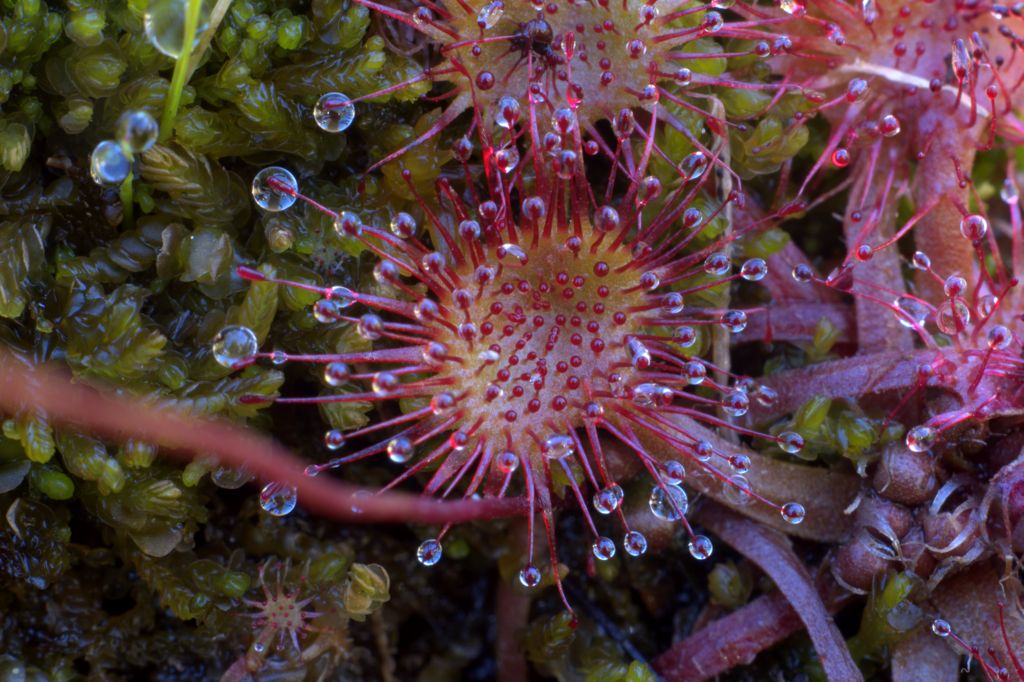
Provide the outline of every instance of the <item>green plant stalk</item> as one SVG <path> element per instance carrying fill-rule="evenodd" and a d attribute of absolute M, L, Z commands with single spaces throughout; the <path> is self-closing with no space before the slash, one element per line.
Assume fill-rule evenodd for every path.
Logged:
<path fill-rule="evenodd" d="M 122 213 L 123 219 L 122 226 L 127 229 L 133 227 L 133 188 L 134 172 L 129 172 L 127 176 L 120 186 L 119 191 L 119 196 L 122 206 Z"/>
<path fill-rule="evenodd" d="M 181 52 L 177 58 L 170 87 L 168 91 L 161 122 L 159 140 L 162 144 L 170 138 L 173 129 L 173 125 L 180 102 L 183 89 L 188 79 L 190 58 L 198 24 L 202 0 L 188 0 L 185 19 Z"/>

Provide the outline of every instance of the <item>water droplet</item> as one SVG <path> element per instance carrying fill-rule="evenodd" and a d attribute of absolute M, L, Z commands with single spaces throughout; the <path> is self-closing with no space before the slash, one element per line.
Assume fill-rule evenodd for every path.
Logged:
<path fill-rule="evenodd" d="M 443 550 L 441 543 L 436 539 L 427 539 L 421 543 L 417 550 L 417 558 L 420 563 L 425 566 L 432 566 L 437 564 L 440 560 L 442 556 Z"/>
<path fill-rule="evenodd" d="M 251 189 L 252 194 L 257 205 L 264 210 L 275 212 L 286 210 L 294 204 L 297 199 L 298 186 L 296 178 L 291 172 L 284 168 L 276 166 L 271 166 L 261 170 L 253 179 Z"/>
<path fill-rule="evenodd" d="M 495 123 L 499 126 L 506 129 L 510 129 L 516 125 L 520 115 L 520 105 L 518 100 L 509 96 L 504 96 L 499 99 L 497 106 L 497 113 L 495 117 Z"/>
<path fill-rule="evenodd" d="M 834 150 L 831 155 L 831 163 L 837 168 L 844 168 L 848 166 L 851 160 L 849 151 L 846 148 L 840 147 Z"/>
<path fill-rule="evenodd" d="M 325 298 L 317 301 L 313 307 L 313 314 L 315 319 L 322 324 L 328 324 L 337 321 L 341 315 L 339 303 L 330 299 Z"/>
<path fill-rule="evenodd" d="M 165 55 L 176 59 L 182 54 L 185 40 L 185 22 L 189 4 L 188 0 L 149 0 L 144 15 L 144 28 L 146 36 L 156 49 Z M 189 52 L 198 45 L 199 39 L 208 26 L 210 11 L 210 2 L 204 1 L 201 6 L 193 45 L 189 48 Z"/>
<path fill-rule="evenodd" d="M 384 324 L 382 319 L 378 315 L 371 313 L 367 313 L 359 318 L 357 329 L 359 336 L 366 340 L 377 340 L 381 338 Z"/>
<path fill-rule="evenodd" d="M 971 60 L 966 44 L 962 38 L 957 38 L 952 42 L 951 55 L 951 65 L 955 76 L 959 82 L 965 81 L 968 77 Z"/>
<path fill-rule="evenodd" d="M 510 474 L 516 471 L 519 466 L 519 458 L 514 452 L 506 451 L 498 455 L 496 462 L 499 471 L 504 474 Z"/>
<path fill-rule="evenodd" d="M 1003 202 L 1009 205 L 1017 205 L 1019 202 L 1019 191 L 1013 179 L 1008 178 L 1003 181 L 1000 191 L 1000 197 Z"/>
<path fill-rule="evenodd" d="M 897 136 L 901 131 L 901 125 L 899 119 L 890 113 L 889 115 L 883 116 L 879 123 L 879 130 L 883 137 L 890 138 Z"/>
<path fill-rule="evenodd" d="M 998 325 L 991 328 L 987 336 L 987 343 L 990 348 L 994 350 L 1002 350 L 1009 346 L 1013 338 L 1011 331 L 1006 326 Z"/>
<path fill-rule="evenodd" d="M 951 335 L 956 335 L 966 330 L 970 322 L 971 317 L 970 310 L 960 298 L 946 301 L 939 306 L 936 313 L 936 324 L 943 333 Z"/>
<path fill-rule="evenodd" d="M 519 163 L 520 157 L 518 150 L 514 147 L 508 147 L 497 151 L 494 155 L 495 166 L 503 173 L 507 174 L 513 171 Z"/>
<path fill-rule="evenodd" d="M 571 437 L 563 434 L 552 434 L 542 443 L 541 450 L 542 454 L 549 459 L 556 460 L 573 454 L 574 443 Z"/>
<path fill-rule="evenodd" d="M 442 392 L 432 397 L 430 404 L 432 412 L 436 416 L 446 416 L 452 414 L 456 408 L 457 402 L 454 396 L 449 392 Z"/>
<path fill-rule="evenodd" d="M 674 460 L 670 460 L 664 464 L 663 471 L 661 475 L 662 481 L 669 486 L 676 486 L 680 484 L 684 481 L 686 474 L 684 465 L 679 462 Z"/>
<path fill-rule="evenodd" d="M 763 280 L 768 272 L 768 266 L 765 260 L 760 258 L 746 260 L 741 267 L 740 274 L 743 279 L 754 282 Z"/>
<path fill-rule="evenodd" d="M 666 406 L 672 403 L 674 396 L 673 391 L 669 387 L 653 383 L 645 383 L 633 387 L 633 402 L 637 405 L 645 407 L 658 406 Z"/>
<path fill-rule="evenodd" d="M 901 295 L 893 301 L 894 311 L 898 322 L 903 326 L 907 328 L 922 327 L 929 314 L 929 308 L 925 303 L 913 297 Z"/>
<path fill-rule="evenodd" d="M 803 283 L 810 282 L 813 278 L 813 270 L 806 264 L 799 264 L 792 269 L 791 276 L 796 282 Z"/>
<path fill-rule="evenodd" d="M 715 33 L 721 30 L 724 25 L 724 20 L 720 13 L 713 11 L 706 11 L 701 26 L 702 30 L 707 33 Z"/>
<path fill-rule="evenodd" d="M 346 438 L 344 432 L 338 429 L 331 429 L 326 432 L 324 436 L 324 443 L 328 450 L 335 451 L 341 448 L 345 444 Z"/>
<path fill-rule="evenodd" d="M 790 502 L 783 505 L 780 511 L 782 518 L 788 523 L 794 525 L 798 525 L 804 520 L 806 512 L 803 506 L 796 502 Z"/>
<path fill-rule="evenodd" d="M 987 234 L 988 228 L 988 221 L 982 216 L 978 214 L 971 214 L 962 219 L 959 226 L 960 231 L 963 237 L 973 242 L 980 240 Z"/>
<path fill-rule="evenodd" d="M 224 367 L 231 368 L 238 362 L 252 358 L 258 350 L 258 341 L 254 332 L 247 327 L 234 325 L 223 328 L 214 338 L 211 346 L 214 358 L 218 364 Z"/>
<path fill-rule="evenodd" d="M 745 312 L 741 310 L 728 310 L 720 317 L 720 324 L 727 330 L 732 333 L 740 333 L 746 328 L 748 320 Z"/>
<path fill-rule="evenodd" d="M 624 490 L 617 484 L 613 483 L 595 493 L 592 501 L 595 508 L 599 513 L 607 515 L 619 508 L 624 498 Z"/>
<path fill-rule="evenodd" d="M 699 151 L 695 151 L 687 155 L 679 165 L 679 170 L 683 178 L 687 180 L 695 180 L 701 177 L 708 167 L 708 160 L 705 154 Z"/>
<path fill-rule="evenodd" d="M 674 485 L 657 485 L 652 488 L 648 503 L 651 510 L 655 517 L 667 521 L 676 521 L 688 512 L 688 496 L 682 488 Z"/>
<path fill-rule="evenodd" d="M 90 157 L 90 175 L 95 182 L 102 186 L 119 186 L 127 177 L 131 171 L 131 162 L 124 152 L 120 143 L 112 140 L 105 140 L 96 145 Z"/>
<path fill-rule="evenodd" d="M 387 453 L 390 460 L 397 464 L 402 464 L 410 460 L 414 452 L 414 446 L 410 439 L 403 437 L 396 437 L 389 441 L 387 445 Z"/>
<path fill-rule="evenodd" d="M 728 256 L 724 253 L 720 252 L 716 252 L 709 255 L 705 260 L 703 264 L 703 269 L 705 273 L 715 276 L 723 276 L 728 274 L 731 268 L 731 262 Z"/>
<path fill-rule="evenodd" d="M 153 147 L 157 140 L 159 131 L 159 125 L 153 116 L 144 110 L 131 110 L 122 114 L 118 121 L 117 128 L 117 139 L 134 154 L 142 153 Z"/>
<path fill-rule="evenodd" d="M 531 565 L 528 565 L 519 571 L 519 581 L 524 587 L 531 588 L 535 587 L 540 584 L 542 577 L 541 572 L 535 567 Z"/>
<path fill-rule="evenodd" d="M 616 550 L 615 544 L 610 538 L 601 536 L 597 538 L 592 547 L 593 554 L 598 560 L 607 561 L 614 557 Z"/>
<path fill-rule="evenodd" d="M 264 486 L 259 497 L 260 505 L 264 511 L 274 516 L 284 516 L 293 511 L 297 503 L 297 488 L 280 483 L 272 482 Z"/>
<path fill-rule="evenodd" d="M 339 133 L 348 129 L 354 121 L 355 115 L 355 106 L 347 95 L 337 92 L 329 92 L 319 98 L 313 109 L 313 117 L 318 127 L 327 132 Z"/>
<path fill-rule="evenodd" d="M 800 452 L 803 448 L 805 444 L 804 438 L 799 433 L 788 431 L 779 434 L 779 439 L 778 443 L 780 448 L 784 451 L 790 454 L 795 454 Z"/>
<path fill-rule="evenodd" d="M 494 27 L 502 17 L 504 12 L 504 3 L 500 0 L 493 0 L 481 8 L 477 15 L 477 24 L 481 29 L 488 30 Z"/>
<path fill-rule="evenodd" d="M 714 452 L 714 448 L 711 442 L 706 440 L 701 440 L 696 443 L 694 449 L 695 455 L 699 461 L 706 462 L 710 460 Z"/>
<path fill-rule="evenodd" d="M 331 362 L 326 365 L 324 369 L 324 382 L 328 385 L 334 387 L 338 386 L 346 382 L 351 375 L 351 368 L 346 363 L 340 362 Z"/>
<path fill-rule="evenodd" d="M 517 267 L 525 266 L 529 260 L 528 256 L 524 250 L 516 244 L 506 243 L 498 247 L 496 253 L 498 260 L 506 264 L 510 264 Z"/>
<path fill-rule="evenodd" d="M 952 629 L 949 623 L 942 619 L 934 619 L 931 625 L 931 629 L 934 634 L 939 637 L 947 637 L 952 633 Z"/>
<path fill-rule="evenodd" d="M 645 344 L 638 339 L 630 337 L 627 342 L 628 351 L 631 359 L 632 366 L 637 369 L 645 369 L 650 366 L 652 358 L 649 350 Z"/>
<path fill-rule="evenodd" d="M 911 429 L 906 436 L 906 444 L 909 450 L 916 452 L 924 452 L 929 450 L 934 445 L 937 435 L 934 429 L 928 426 L 920 425 Z"/>
<path fill-rule="evenodd" d="M 707 560 L 713 553 L 713 543 L 708 537 L 701 535 L 695 535 L 688 544 L 689 553 L 696 559 L 701 560 Z"/>
<path fill-rule="evenodd" d="M 381 396 L 387 395 L 395 390 L 400 384 L 397 376 L 390 372 L 379 372 L 373 376 L 371 383 L 371 387 L 374 392 Z"/>
<path fill-rule="evenodd" d="M 742 454 L 733 454 L 728 457 L 728 462 L 731 468 L 738 474 L 745 474 L 750 471 L 751 461 L 749 456 Z"/>
<path fill-rule="evenodd" d="M 684 348 L 690 348 L 696 343 L 697 337 L 696 331 L 693 327 L 686 325 L 677 328 L 674 337 L 675 342 Z"/>
<path fill-rule="evenodd" d="M 752 490 L 751 484 L 747 478 L 741 474 L 735 474 L 722 484 L 723 488 L 723 494 L 726 500 L 734 506 L 745 506 L 750 504 L 754 499 L 751 494 Z"/>
<path fill-rule="evenodd" d="M 749 398 L 746 393 L 736 390 L 726 395 L 721 404 L 724 411 L 731 416 L 738 417 L 745 415 L 749 409 Z"/>
<path fill-rule="evenodd" d="M 634 557 L 642 556 L 647 550 L 648 544 L 645 536 L 638 531 L 630 531 L 625 534 L 623 540 L 623 547 L 626 553 Z"/>
<path fill-rule="evenodd" d="M 778 393 L 773 389 L 764 385 L 759 385 L 754 391 L 754 396 L 758 403 L 766 407 L 772 407 L 778 402 Z"/>

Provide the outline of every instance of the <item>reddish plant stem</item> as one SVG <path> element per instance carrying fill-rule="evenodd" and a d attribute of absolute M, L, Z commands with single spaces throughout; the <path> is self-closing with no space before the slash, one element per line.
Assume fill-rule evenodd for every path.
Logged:
<path fill-rule="evenodd" d="M 520 499 L 440 502 L 414 495 L 396 492 L 362 497 L 355 486 L 326 478 L 310 478 L 304 474 L 305 462 L 271 440 L 252 431 L 219 422 L 201 420 L 171 409 L 144 404 L 125 398 L 119 398 L 80 384 L 74 384 L 50 369 L 24 365 L 10 355 L 0 351 L 0 409 L 12 414 L 25 410 L 39 412 L 56 422 L 80 428 L 98 436 L 118 440 L 133 438 L 160 445 L 164 454 L 187 460 L 197 453 L 213 453 L 227 466 L 244 467 L 265 481 L 273 481 L 297 487 L 300 504 L 312 513 L 337 520 L 372 522 L 460 523 L 475 520 L 519 515 L 525 512 L 525 504 Z M 361 510 L 352 512 L 353 504 Z"/>
<path fill-rule="evenodd" d="M 817 652 L 824 671 L 830 682 L 855 682 L 864 678 L 852 658 L 842 635 L 832 620 L 811 578 L 802 562 L 793 551 L 786 537 L 718 505 L 707 504 L 696 517 L 698 522 L 762 569 L 773 581 L 792 606 L 805 626 Z"/>
<path fill-rule="evenodd" d="M 837 329 L 839 339 L 852 339 L 855 323 L 853 309 L 846 304 L 834 303 L 791 302 L 777 303 L 773 302 L 761 313 L 751 315 L 747 327 L 736 339 L 739 343 L 760 342 L 764 341 L 806 343 L 813 340 L 818 323 L 823 319 L 827 319 Z"/>
<path fill-rule="evenodd" d="M 671 682 L 701 682 L 721 674 L 736 666 L 750 664 L 757 654 L 778 644 L 804 626 L 799 616 L 782 593 L 777 591 L 757 598 L 741 608 L 715 621 L 672 646 L 653 661 L 654 668 Z M 834 613 L 853 600 L 854 596 L 843 590 L 828 578 L 817 586 L 829 613 Z"/>
<path fill-rule="evenodd" d="M 971 243 L 960 234 L 959 227 L 962 216 L 954 202 L 966 206 L 968 202 L 968 189 L 960 186 L 961 178 L 969 179 L 974 159 L 980 124 L 966 129 L 957 116 L 950 116 L 948 110 L 930 108 L 922 113 L 918 125 L 921 149 L 930 141 L 926 155 L 919 163 L 913 190 L 913 198 L 918 207 L 924 206 L 935 197 L 944 198 L 914 227 L 914 238 L 917 248 L 926 252 L 931 259 L 933 268 L 943 278 L 953 274 L 959 274 L 971 280 L 973 272 L 974 252 Z M 944 299 L 941 285 L 924 273 L 918 273 L 917 282 L 921 295 L 935 305 Z"/>
<path fill-rule="evenodd" d="M 893 169 L 885 170 L 896 161 L 890 157 L 879 166 L 875 155 L 869 154 L 857 163 L 851 196 L 856 198 L 849 203 L 844 220 L 844 232 L 847 246 L 852 250 L 863 244 L 868 246 L 888 240 L 893 234 L 899 193 L 892 190 Z M 857 295 L 854 299 L 858 353 L 890 351 L 909 351 L 914 347 L 910 331 L 901 325 L 895 315 L 885 315 L 876 302 Z M 850 273 L 853 289 L 861 289 L 860 284 L 865 283 L 887 288 L 899 294 L 904 292 L 899 253 L 896 248 L 886 248 L 874 253 L 869 261 L 854 264 Z M 872 226 L 867 239 L 860 239 L 867 223 Z M 859 203 L 861 196 L 865 197 L 864 206 Z M 858 220 L 853 219 L 854 214 L 859 214 Z"/>
<path fill-rule="evenodd" d="M 516 591 L 512 584 L 507 579 L 499 579 L 496 594 L 495 612 L 497 620 L 496 647 L 496 659 L 498 671 L 498 682 L 525 682 L 529 679 L 528 668 L 521 640 L 522 633 L 528 623 L 531 602 L 530 598 Z"/>

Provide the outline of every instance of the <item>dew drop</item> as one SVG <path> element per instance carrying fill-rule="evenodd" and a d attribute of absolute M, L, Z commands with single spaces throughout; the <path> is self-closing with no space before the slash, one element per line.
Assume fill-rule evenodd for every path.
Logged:
<path fill-rule="evenodd" d="M 324 444 L 327 449 L 331 451 L 335 451 L 343 447 L 346 441 L 346 437 L 343 431 L 338 429 L 331 429 L 326 432 L 324 436 Z"/>
<path fill-rule="evenodd" d="M 262 509 L 273 516 L 284 516 L 293 511 L 297 503 L 297 488 L 280 483 L 272 482 L 265 485 L 260 492 L 259 501 Z"/>
<path fill-rule="evenodd" d="M 518 267 L 525 266 L 529 260 L 528 256 L 524 250 L 516 244 L 507 243 L 499 246 L 496 253 L 498 260 L 512 265 Z"/>
<path fill-rule="evenodd" d="M 962 300 L 958 299 L 944 301 L 936 311 L 936 324 L 943 333 L 950 335 L 956 335 L 966 330 L 970 322 L 971 317 L 970 310 Z"/>
<path fill-rule="evenodd" d="M 750 471 L 751 463 L 750 457 L 743 454 L 734 454 L 729 456 L 728 461 L 731 468 L 738 474 L 745 474 Z"/>
<path fill-rule="evenodd" d="M 119 186 L 128 176 L 131 171 L 131 162 L 124 152 L 120 143 L 112 140 L 105 140 L 96 145 L 90 157 L 90 174 L 94 182 L 102 186 L 113 187 Z"/>
<path fill-rule="evenodd" d="M 846 148 L 840 147 L 834 150 L 831 155 L 831 163 L 837 168 L 844 168 L 848 166 L 851 160 L 849 151 Z"/>
<path fill-rule="evenodd" d="M 518 576 L 521 585 L 528 588 L 532 588 L 537 586 L 540 584 L 542 577 L 541 572 L 535 567 L 531 565 L 528 565 L 521 569 Z"/>
<path fill-rule="evenodd" d="M 371 383 L 371 388 L 377 395 L 382 396 L 388 395 L 396 389 L 400 384 L 397 376 L 390 372 L 379 372 L 373 376 Z"/>
<path fill-rule="evenodd" d="M 803 0 L 780 0 L 780 8 L 789 15 L 803 16 L 806 12 L 806 8 Z"/>
<path fill-rule="evenodd" d="M 708 160 L 705 154 L 699 151 L 695 151 L 687 155 L 679 165 L 679 170 L 683 178 L 691 181 L 700 178 L 708 167 Z"/>
<path fill-rule="evenodd" d="M 496 465 L 501 473 L 508 475 L 514 472 L 518 469 L 520 463 L 519 458 L 514 452 L 506 451 L 497 456 Z"/>
<path fill-rule="evenodd" d="M 883 137 L 890 138 L 897 136 L 901 131 L 901 125 L 899 119 L 895 116 L 890 114 L 883 117 L 880 121 L 878 127 Z"/>
<path fill-rule="evenodd" d="M 432 566 L 437 564 L 440 560 L 442 556 L 443 550 L 441 543 L 436 539 L 427 539 L 421 543 L 417 549 L 417 559 L 423 566 Z"/>
<path fill-rule="evenodd" d="M 813 278 L 813 271 L 808 264 L 799 264 L 794 267 L 791 273 L 792 278 L 797 282 L 802 283 L 810 282 Z"/>
<path fill-rule="evenodd" d="M 520 115 L 520 105 L 518 100 L 509 96 L 504 96 L 499 99 L 497 106 L 497 113 L 495 117 L 495 123 L 499 126 L 506 129 L 511 129 L 518 122 Z"/>
<path fill-rule="evenodd" d="M 336 387 L 346 382 L 351 375 L 351 368 L 346 363 L 340 362 L 330 362 L 325 366 L 323 375 L 325 383 L 332 387 Z"/>
<path fill-rule="evenodd" d="M 620 226 L 620 216 L 616 209 L 611 206 L 605 206 L 600 207 L 595 216 L 595 226 L 598 231 L 605 232 L 609 232 L 617 230 Z"/>
<path fill-rule="evenodd" d="M 719 252 L 708 255 L 703 264 L 703 269 L 705 273 L 715 276 L 723 276 L 728 274 L 731 268 L 731 261 L 725 253 Z"/>
<path fill-rule="evenodd" d="M 644 554 L 647 550 L 648 545 L 646 537 L 640 531 L 628 531 L 623 538 L 623 547 L 625 552 L 632 557 L 638 557 Z"/>
<path fill-rule="evenodd" d="M 485 30 L 492 29 L 502 17 L 504 13 L 504 3 L 500 0 L 493 0 L 481 8 L 477 14 L 477 23 L 479 27 Z"/>
<path fill-rule="evenodd" d="M 415 234 L 417 227 L 416 221 L 410 214 L 403 212 L 399 212 L 394 215 L 390 222 L 390 229 L 393 234 L 402 239 L 407 239 L 411 237 Z"/>
<path fill-rule="evenodd" d="M 799 433 L 788 431 L 780 433 L 778 443 L 780 448 L 784 451 L 790 454 L 795 454 L 800 452 L 803 448 L 805 444 L 804 438 Z"/>
<path fill-rule="evenodd" d="M 313 316 L 320 324 L 328 324 L 337 321 L 340 316 L 340 308 L 337 302 L 330 299 L 325 298 L 317 301 L 313 306 Z"/>
<path fill-rule="evenodd" d="M 592 500 L 594 508 L 600 513 L 605 515 L 610 514 L 619 508 L 624 498 L 624 490 L 617 484 L 613 483 L 595 493 Z"/>
<path fill-rule="evenodd" d="M 713 543 L 709 538 L 703 535 L 695 535 L 688 544 L 688 548 L 691 555 L 698 560 L 706 560 L 713 554 Z"/>
<path fill-rule="evenodd" d="M 135 155 L 146 151 L 153 147 L 157 140 L 159 129 L 159 125 L 153 116 L 144 110 L 131 110 L 122 114 L 118 121 L 117 128 L 117 139 Z"/>
<path fill-rule="evenodd" d="M 747 315 L 743 310 L 728 310 L 720 317 L 720 325 L 731 333 L 740 333 L 746 328 L 748 320 Z"/>
<path fill-rule="evenodd" d="M 686 473 L 684 465 L 679 462 L 674 460 L 670 460 L 664 464 L 663 472 L 661 477 L 664 483 L 668 486 L 675 486 L 681 484 L 685 478 Z"/>
<path fill-rule="evenodd" d="M 628 349 L 631 360 L 631 365 L 637 369 L 645 369 L 650 366 L 652 358 L 649 350 L 646 345 L 638 339 L 630 337 L 627 342 Z"/>
<path fill-rule="evenodd" d="M 258 350 L 258 341 L 254 332 L 247 327 L 234 325 L 223 328 L 214 338 L 211 347 L 215 361 L 223 367 L 230 368 L 239 362 L 252 358 Z"/>
<path fill-rule="evenodd" d="M 696 443 L 694 449 L 696 458 L 702 462 L 706 462 L 710 460 L 714 452 L 714 448 L 711 442 L 706 440 L 701 440 Z"/>
<path fill-rule="evenodd" d="M 988 231 L 988 221 L 982 216 L 978 214 L 971 214 L 963 218 L 960 222 L 959 228 L 963 237 L 973 242 L 980 240 L 985 237 Z"/>
<path fill-rule="evenodd" d="M 920 425 L 911 429 L 906 436 L 906 444 L 909 450 L 916 452 L 924 452 L 929 450 L 934 445 L 936 438 L 936 433 L 934 429 L 928 426 Z"/>
<path fill-rule="evenodd" d="M 644 383 L 633 387 L 633 403 L 642 407 L 651 407 L 666 406 L 672 403 L 674 396 L 673 391 L 669 387 L 653 383 Z"/>
<path fill-rule="evenodd" d="M 931 261 L 929 256 L 923 251 L 917 251 L 913 254 L 911 264 L 914 269 L 925 271 L 931 270 Z"/>
<path fill-rule="evenodd" d="M 403 437 L 397 437 L 390 440 L 387 445 L 387 450 L 388 458 L 393 462 L 397 464 L 404 464 L 410 460 L 414 452 L 414 446 L 410 439 Z"/>
<path fill-rule="evenodd" d="M 754 391 L 754 396 L 758 403 L 766 407 L 772 407 L 778 402 L 778 394 L 774 389 L 760 384 Z"/>
<path fill-rule="evenodd" d="M 495 166 L 503 173 L 507 174 L 513 171 L 520 161 L 520 156 L 518 150 L 514 147 L 508 147 L 497 151 L 494 155 Z"/>
<path fill-rule="evenodd" d="M 931 630 L 936 636 L 944 638 L 949 636 L 952 632 L 952 628 L 948 622 L 942 619 L 934 619 L 931 625 Z"/>
<path fill-rule="evenodd" d="M 682 488 L 674 485 L 657 485 L 652 488 L 648 502 L 652 514 L 659 519 L 667 521 L 676 521 L 688 512 L 688 496 Z"/>
<path fill-rule="evenodd" d="M 592 546 L 593 555 L 599 560 L 606 561 L 614 557 L 616 550 L 615 544 L 610 538 L 601 536 L 596 539 Z"/>
<path fill-rule="evenodd" d="M 547 458 L 552 460 L 556 460 L 573 454 L 573 441 L 571 437 L 563 434 L 552 434 L 542 443 L 541 450 L 542 454 Z"/>
<path fill-rule="evenodd" d="M 266 211 L 275 212 L 282 211 L 292 206 L 297 199 L 298 185 L 296 178 L 291 172 L 284 168 L 276 166 L 270 166 L 259 171 L 253 179 L 251 189 L 253 197 L 258 206 Z"/>
<path fill-rule="evenodd" d="M 925 303 L 913 297 L 901 295 L 893 301 L 894 313 L 898 322 L 904 327 L 909 328 L 922 327 L 929 314 L 929 308 Z"/>
<path fill-rule="evenodd" d="M 686 325 L 677 328 L 674 337 L 675 342 L 684 348 L 690 348 L 696 343 L 697 337 L 696 331 L 693 327 Z"/>
<path fill-rule="evenodd" d="M 804 519 L 806 514 L 805 509 L 802 505 L 796 502 L 788 502 L 782 506 L 780 513 L 784 521 L 793 525 L 799 525 Z"/>
<path fill-rule="evenodd" d="M 750 504 L 755 498 L 751 495 L 752 489 L 751 484 L 747 478 L 741 474 L 735 474 L 723 483 L 723 494 L 727 501 L 736 506 L 745 506 Z"/>
<path fill-rule="evenodd" d="M 185 40 L 185 19 L 189 4 L 188 0 L 151 0 L 147 5 L 143 18 L 146 36 L 156 49 L 165 55 L 176 59 L 182 54 Z M 189 51 L 199 44 L 199 38 L 208 26 L 210 11 L 210 3 L 205 0 L 201 4 L 194 42 Z"/>
<path fill-rule="evenodd" d="M 384 324 L 382 319 L 377 315 L 372 313 L 368 313 L 360 317 L 357 326 L 357 331 L 360 337 L 366 340 L 377 340 L 381 338 L 383 331 Z"/>
<path fill-rule="evenodd" d="M 1017 186 L 1012 178 L 1007 178 L 1004 181 L 1000 189 L 1000 197 L 1003 202 L 1009 205 L 1017 205 L 1019 202 L 1019 192 Z"/>
<path fill-rule="evenodd" d="M 760 258 L 750 259 L 743 263 L 740 270 L 741 277 L 746 280 L 754 282 L 761 281 L 768 274 L 768 266 L 765 260 Z"/>
<path fill-rule="evenodd" d="M 987 344 L 993 350 L 1002 350 L 1009 346 L 1013 338 L 1011 331 L 1006 326 L 998 325 L 991 328 L 987 336 Z"/>
<path fill-rule="evenodd" d="M 453 413 L 457 404 L 455 397 L 449 392 L 441 392 L 432 397 L 430 404 L 432 413 L 436 416 L 447 416 Z"/>
<path fill-rule="evenodd" d="M 355 107 L 348 96 L 339 92 L 329 92 L 319 98 L 313 109 L 313 117 L 318 127 L 327 132 L 336 133 L 343 132 L 349 128 L 355 119 Z"/>

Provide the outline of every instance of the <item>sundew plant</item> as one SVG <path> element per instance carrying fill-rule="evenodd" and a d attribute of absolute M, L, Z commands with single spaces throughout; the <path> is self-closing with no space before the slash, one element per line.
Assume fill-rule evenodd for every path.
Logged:
<path fill-rule="evenodd" d="M 60 4 L 4 0 L 0 15 L 0 679 L 639 681 L 643 680 L 1024 681 L 1024 326 L 1024 221 L 1020 211 L 1024 6 L 975 0 L 311 0 L 73 0 Z"/>

